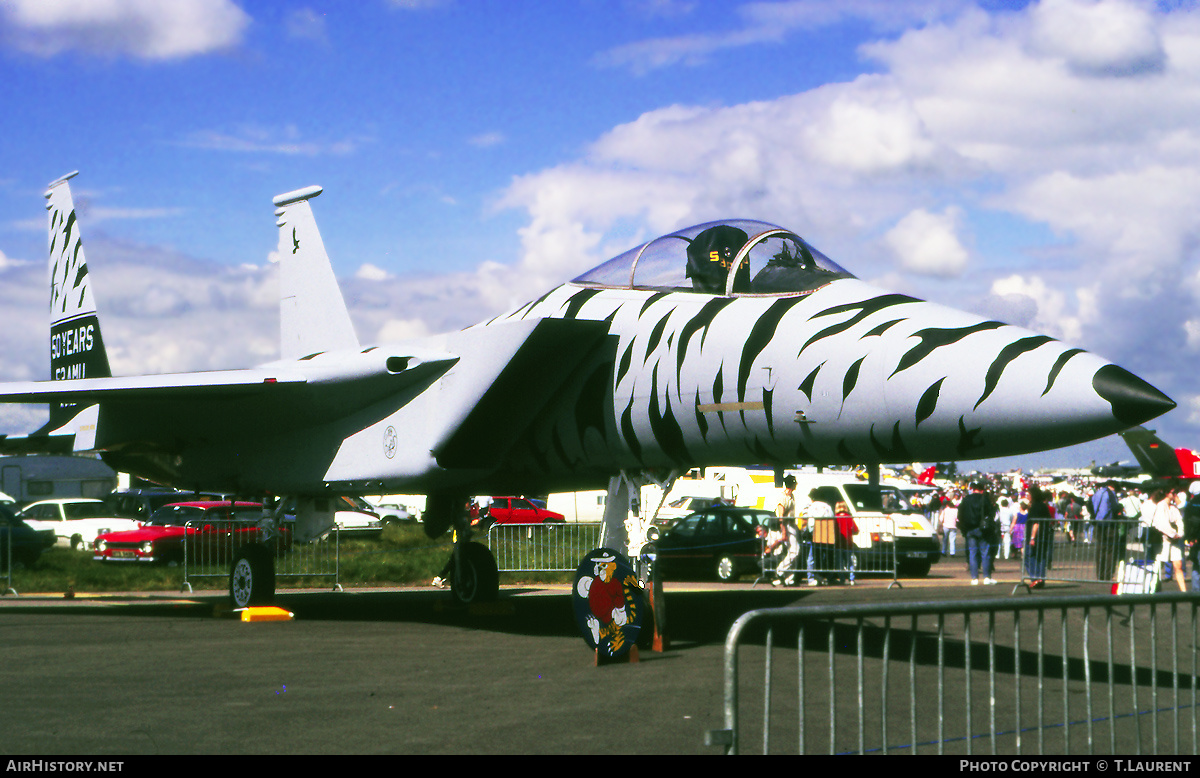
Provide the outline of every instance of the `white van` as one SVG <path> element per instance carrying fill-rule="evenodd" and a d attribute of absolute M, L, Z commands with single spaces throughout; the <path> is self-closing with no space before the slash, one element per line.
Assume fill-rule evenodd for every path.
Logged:
<path fill-rule="evenodd" d="M 815 490 L 814 498 L 835 508 L 840 501 L 846 504 L 859 529 L 859 534 L 854 537 L 859 571 L 891 571 L 893 548 L 899 574 L 918 577 L 925 576 L 940 558 L 940 547 L 935 530 L 922 513 L 914 510 L 897 487 L 884 484 L 873 488 L 868 482 L 858 479 L 852 472 L 814 473 L 787 471 L 798 479 L 795 493 L 798 513 Z"/>

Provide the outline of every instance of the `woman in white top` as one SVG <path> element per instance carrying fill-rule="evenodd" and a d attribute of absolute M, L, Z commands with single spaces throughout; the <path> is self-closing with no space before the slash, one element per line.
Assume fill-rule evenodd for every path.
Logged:
<path fill-rule="evenodd" d="M 1173 576 L 1181 591 L 1186 591 L 1183 573 L 1183 526 L 1182 515 L 1177 505 L 1177 497 L 1175 488 L 1168 488 L 1156 502 L 1153 526 L 1163 535 L 1163 545 L 1156 561 L 1163 563 L 1170 562 L 1173 569 Z"/>

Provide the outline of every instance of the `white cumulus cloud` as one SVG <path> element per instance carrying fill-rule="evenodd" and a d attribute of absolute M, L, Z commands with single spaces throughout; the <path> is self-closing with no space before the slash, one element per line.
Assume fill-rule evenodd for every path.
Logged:
<path fill-rule="evenodd" d="M 943 276 L 953 277 L 960 275 L 966 267 L 970 258 L 969 253 L 958 237 L 959 222 L 962 214 L 961 209 L 951 207 L 939 215 L 922 209 L 914 210 L 903 218 L 885 236 L 885 241 L 899 259 L 903 268 L 920 275 Z"/>
<path fill-rule="evenodd" d="M 126 56 L 148 60 L 168 60 L 189 57 L 229 48 L 238 44 L 251 20 L 242 8 L 229 0 L 34 0 L 0 0 L 0 15 L 9 45 L 39 56 L 51 56 L 74 50 L 105 56 Z"/>
<path fill-rule="evenodd" d="M 1149 6 L 1124 0 L 1043 0 L 1032 11 L 1032 42 L 1040 52 L 1053 56 L 1059 56 L 1072 68 L 1082 73 L 1098 75 L 1127 75 L 1160 70 L 1165 64 L 1165 49 Z"/>
<path fill-rule="evenodd" d="M 995 280 L 990 290 L 1021 315 L 1026 321 L 1014 322 L 1071 342 L 1078 342 L 1083 333 L 1083 323 L 1079 317 L 1070 315 L 1071 301 L 1067 293 L 1048 284 L 1040 277 L 1024 277 L 1018 274 Z M 1032 305 L 1032 316 L 1028 309 L 1021 311 L 1026 305 Z"/>

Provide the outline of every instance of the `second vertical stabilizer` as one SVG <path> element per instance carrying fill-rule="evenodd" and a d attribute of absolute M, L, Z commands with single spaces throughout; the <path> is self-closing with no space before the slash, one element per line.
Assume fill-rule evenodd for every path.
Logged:
<path fill-rule="evenodd" d="M 315 186 L 274 197 L 278 225 L 280 229 L 278 251 L 280 268 L 281 359 L 295 359 L 315 353 L 336 350 L 358 350 L 359 343 L 329 260 L 308 201 L 322 192 L 321 188 Z"/>

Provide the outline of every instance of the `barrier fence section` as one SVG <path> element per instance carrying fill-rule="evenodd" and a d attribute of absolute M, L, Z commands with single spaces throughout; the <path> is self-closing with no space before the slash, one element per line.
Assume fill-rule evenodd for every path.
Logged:
<path fill-rule="evenodd" d="M 496 560 L 498 570 L 502 572 L 574 572 L 584 556 L 600 545 L 602 523 L 557 523 L 544 525 L 519 525 L 513 524 L 493 525 L 487 530 L 486 544 Z"/>
<path fill-rule="evenodd" d="M 12 527 L 9 525 L 0 525 L 0 541 L 3 547 L 3 556 L 0 556 L 0 561 L 3 565 L 4 577 L 3 590 L 0 595 L 18 595 L 12 584 L 12 544 Z"/>
<path fill-rule="evenodd" d="M 241 547 L 251 543 L 264 543 L 272 549 L 275 562 L 275 577 L 313 577 L 332 578 L 334 588 L 340 588 L 340 553 L 339 530 L 336 525 L 326 534 L 315 540 L 303 543 L 293 542 L 292 532 L 287 527 L 268 538 L 256 522 L 200 520 L 186 523 L 183 538 L 183 588 L 191 592 L 191 579 L 227 577 L 234 556 Z"/>
<path fill-rule="evenodd" d="M 870 574 L 874 577 L 881 575 L 891 576 L 894 585 L 898 582 L 899 568 L 896 551 L 896 521 L 889 520 L 892 541 L 879 533 L 872 533 L 869 546 L 856 546 L 840 549 L 835 543 L 834 519 L 817 519 L 814 531 L 803 535 L 806 539 L 802 540 L 797 556 L 784 569 L 778 570 L 786 557 L 786 550 L 781 546 L 768 556 L 765 543 L 761 563 L 762 575 L 755 583 L 781 576 L 797 584 L 853 583 L 857 576 Z"/>
<path fill-rule="evenodd" d="M 1043 580 L 1077 582 L 1108 582 L 1114 580 L 1122 563 L 1151 572 L 1158 572 L 1155 559 L 1162 547 L 1161 536 L 1140 524 L 1137 520 L 1079 521 L 1057 519 L 1040 522 L 1037 537 L 1031 542 L 1029 525 L 1024 529 L 1022 574 L 1024 580 Z"/>
<path fill-rule="evenodd" d="M 1200 594 L 1173 593 L 1155 595 L 1035 597 L 1018 602 L 1003 599 L 766 609 L 744 613 L 727 634 L 724 659 L 724 729 L 707 732 L 706 741 L 736 755 L 759 740 L 764 754 L 783 741 L 787 751 L 841 753 L 1023 754 L 1031 749 L 1040 754 L 1197 753 L 1197 611 Z M 743 651 L 752 643 L 764 646 L 763 653 Z M 756 674 L 763 685 L 750 687 Z"/>

